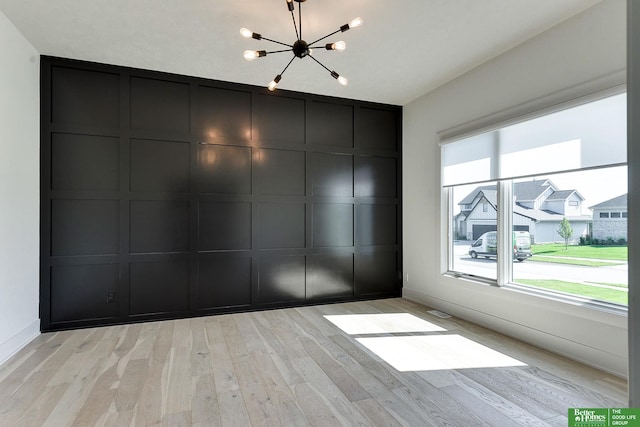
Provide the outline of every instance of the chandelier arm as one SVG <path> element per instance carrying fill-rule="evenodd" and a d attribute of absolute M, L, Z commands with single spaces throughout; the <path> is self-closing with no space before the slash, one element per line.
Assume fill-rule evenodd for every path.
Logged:
<path fill-rule="evenodd" d="M 308 44 L 310 45 L 314 45 L 314 44 L 327 38 L 340 32 L 342 31 L 339 29 L 329 34 L 314 41 Z"/>
<path fill-rule="evenodd" d="M 260 37 L 264 40 L 266 40 L 275 43 L 292 48 L 293 46 L 289 44 L 278 41 L 264 37 Z"/>
<path fill-rule="evenodd" d="M 291 49 L 282 49 L 284 50 L 268 51 L 267 50 L 266 54 L 270 54 L 286 52 L 291 52 Z"/>
<path fill-rule="evenodd" d="M 308 55 L 308 57 L 310 57 L 312 59 L 326 70 L 331 73 L 333 71 L 329 69 L 323 64 L 313 56 L 312 55 Z"/>
<path fill-rule="evenodd" d="M 302 37 L 299 35 L 298 28 L 298 27 L 296 23 L 295 16 L 293 10 L 291 10 L 291 14 L 294 27 L 297 39 L 299 39 Z"/>
<path fill-rule="evenodd" d="M 312 49 L 325 49 L 325 45 L 317 45 L 311 46 L 311 44 L 308 48 L 311 50 Z M 326 49 L 327 50 L 336 50 L 334 49 Z"/>
<path fill-rule="evenodd" d="M 281 73 L 279 74 L 282 75 L 283 75 L 288 68 L 296 57 L 295 55 L 294 55 L 289 62 L 285 67 Z"/>
<path fill-rule="evenodd" d="M 302 39 L 302 23 L 301 10 L 302 2 L 300 2 L 298 3 L 299 19 L 299 39 Z"/>

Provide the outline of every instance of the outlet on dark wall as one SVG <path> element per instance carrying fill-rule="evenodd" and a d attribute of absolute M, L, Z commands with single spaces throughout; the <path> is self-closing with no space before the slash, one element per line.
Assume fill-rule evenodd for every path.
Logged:
<path fill-rule="evenodd" d="M 41 63 L 41 202 L 41 308 L 42 330 L 109 324 L 324 302 L 395 296 L 400 295 L 401 245 L 401 107 L 283 91 L 271 93 L 263 88 L 43 56 Z"/>

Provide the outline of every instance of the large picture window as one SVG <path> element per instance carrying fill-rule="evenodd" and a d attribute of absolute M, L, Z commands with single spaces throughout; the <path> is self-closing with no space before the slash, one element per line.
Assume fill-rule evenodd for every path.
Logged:
<path fill-rule="evenodd" d="M 627 305 L 627 235 L 626 94 L 621 93 L 530 119 L 516 122 L 482 133 L 455 140 L 442 141 L 442 183 L 449 198 L 448 273 L 475 278 L 498 285 L 515 285 L 533 288 L 562 297 L 586 299 L 597 303 Z"/>

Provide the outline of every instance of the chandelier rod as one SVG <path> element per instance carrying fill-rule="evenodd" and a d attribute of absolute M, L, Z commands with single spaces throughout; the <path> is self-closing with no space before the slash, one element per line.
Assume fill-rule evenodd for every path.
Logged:
<path fill-rule="evenodd" d="M 282 42 L 267 38 L 268 37 L 261 36 L 261 39 L 269 41 L 275 43 L 292 48 L 293 46 L 289 44 Z"/>
<path fill-rule="evenodd" d="M 270 54 L 286 52 L 291 52 L 291 49 L 285 49 L 281 50 L 271 51 L 266 51 L 266 54 Z"/>
<path fill-rule="evenodd" d="M 283 70 L 279 75 L 283 75 L 288 68 L 296 57 L 295 55 L 294 55 L 287 65 L 285 67 Z"/>
<path fill-rule="evenodd" d="M 299 30 L 300 28 L 299 36 L 300 41 L 302 38 L 302 23 L 301 10 L 302 2 L 300 2 L 298 3 L 299 19 Z"/>
<path fill-rule="evenodd" d="M 302 38 L 299 36 L 298 28 L 296 22 L 294 13 L 293 9 L 290 9 L 290 12 L 291 14 L 294 27 L 297 39 L 298 39 Z"/>
<path fill-rule="evenodd" d="M 308 55 L 308 57 L 309 57 L 314 60 L 314 61 L 320 65 L 326 70 L 331 73 L 333 72 L 323 64 L 312 55 Z"/>
<path fill-rule="evenodd" d="M 318 42 L 323 40 L 342 31 L 343 30 L 339 29 L 329 34 L 314 41 L 310 43 L 309 42 L 309 46 L 311 46 Z"/>

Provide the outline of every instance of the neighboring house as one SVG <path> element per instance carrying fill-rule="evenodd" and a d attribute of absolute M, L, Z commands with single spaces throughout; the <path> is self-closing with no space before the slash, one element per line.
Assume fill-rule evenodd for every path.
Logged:
<path fill-rule="evenodd" d="M 585 198 L 576 190 L 559 190 L 555 184 L 549 180 L 535 180 L 514 184 L 514 229 L 520 231 L 528 231 L 535 243 L 557 242 L 562 240 L 557 233 L 560 223 L 564 217 L 568 219 L 574 231 L 572 241 L 577 241 L 580 237 L 588 234 L 591 217 L 582 214 L 582 204 Z M 497 213 L 497 191 L 495 185 L 479 186 L 466 196 L 459 204 L 461 211 L 454 219 L 455 230 L 458 238 L 469 240 L 475 240 L 485 232 L 496 230 Z"/>
<path fill-rule="evenodd" d="M 592 237 L 595 239 L 605 240 L 609 238 L 616 240 L 623 239 L 627 240 L 627 193 L 590 207 L 593 213 L 593 224 Z"/>

